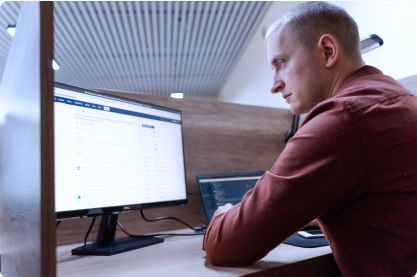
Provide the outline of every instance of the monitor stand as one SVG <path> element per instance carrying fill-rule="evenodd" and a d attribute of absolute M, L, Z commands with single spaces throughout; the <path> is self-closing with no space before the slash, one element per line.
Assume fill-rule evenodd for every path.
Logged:
<path fill-rule="evenodd" d="M 134 237 L 129 237 L 115 238 L 115 236 L 118 218 L 118 214 L 106 214 L 102 215 L 102 219 L 100 225 L 99 233 L 95 242 L 73 249 L 72 252 L 73 255 L 88 255 L 109 256 L 139 248 L 159 243 L 161 243 L 165 240 L 161 238 L 149 237 L 138 238 Z"/>

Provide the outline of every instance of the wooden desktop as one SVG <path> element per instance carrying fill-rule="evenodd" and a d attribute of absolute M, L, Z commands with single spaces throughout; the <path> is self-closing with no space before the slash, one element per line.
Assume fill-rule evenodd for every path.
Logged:
<path fill-rule="evenodd" d="M 166 236 L 163 243 L 150 246 L 111 256 L 77 256 L 71 255 L 71 249 L 80 246 L 81 243 L 57 247 L 57 275 L 62 277 L 71 276 L 104 276 L 108 277 L 116 276 L 231 276 L 316 276 L 337 271 L 338 269 L 329 246 L 313 248 L 304 248 L 281 244 L 261 260 L 250 265 L 238 267 L 224 267 L 211 265 L 202 249 L 203 235 L 186 237 L 172 236 Z M 178 232 L 189 233 L 187 229 L 174 231 Z"/>

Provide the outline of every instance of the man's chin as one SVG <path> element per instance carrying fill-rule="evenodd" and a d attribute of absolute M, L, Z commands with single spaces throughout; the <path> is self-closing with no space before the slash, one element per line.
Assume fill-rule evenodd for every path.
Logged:
<path fill-rule="evenodd" d="M 299 105 L 295 102 L 291 102 L 290 105 L 290 109 L 291 113 L 295 115 L 299 115 L 307 113 L 311 110 L 310 109 L 306 109 L 304 106 L 304 108 Z"/>
<path fill-rule="evenodd" d="M 291 102 L 290 107 L 290 109 L 291 113 L 295 115 L 299 115 L 303 113 L 301 112 L 300 112 L 297 106 L 292 104 Z"/>

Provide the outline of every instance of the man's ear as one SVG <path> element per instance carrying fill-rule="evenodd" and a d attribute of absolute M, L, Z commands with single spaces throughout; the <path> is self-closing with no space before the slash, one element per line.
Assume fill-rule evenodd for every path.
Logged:
<path fill-rule="evenodd" d="M 340 51 L 339 46 L 337 41 L 332 35 L 326 34 L 320 38 L 319 43 L 319 45 L 318 43 L 319 48 L 322 52 L 325 59 L 326 65 L 327 68 L 333 67 L 338 59 L 338 58 Z"/>

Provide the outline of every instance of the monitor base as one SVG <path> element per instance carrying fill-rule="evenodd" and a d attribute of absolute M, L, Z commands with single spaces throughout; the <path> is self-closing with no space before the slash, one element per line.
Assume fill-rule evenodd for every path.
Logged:
<path fill-rule="evenodd" d="M 108 243 L 101 243 L 95 242 L 76 248 L 72 249 L 72 255 L 90 255 L 105 256 L 109 256 L 117 254 L 139 248 L 149 246 L 154 244 L 161 243 L 165 240 L 161 238 L 149 237 L 138 238 L 134 237 L 121 237 L 123 238 L 118 238 Z"/>

